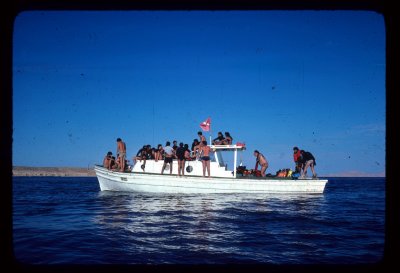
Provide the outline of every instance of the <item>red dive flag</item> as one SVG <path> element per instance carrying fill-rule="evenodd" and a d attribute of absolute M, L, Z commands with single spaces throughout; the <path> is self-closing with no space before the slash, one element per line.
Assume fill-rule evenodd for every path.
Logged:
<path fill-rule="evenodd" d="M 200 127 L 205 131 L 209 131 L 210 129 L 211 121 L 210 117 L 205 121 L 200 123 Z"/>

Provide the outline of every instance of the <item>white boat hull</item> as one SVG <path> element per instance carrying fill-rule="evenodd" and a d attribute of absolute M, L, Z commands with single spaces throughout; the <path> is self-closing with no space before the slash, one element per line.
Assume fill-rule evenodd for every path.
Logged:
<path fill-rule="evenodd" d="M 126 191 L 143 192 L 166 193 L 186 193 L 190 194 L 199 193 L 323 193 L 328 180 L 317 179 L 313 180 L 309 179 L 303 180 L 281 179 L 234 178 L 210 177 L 188 176 L 181 176 L 165 174 L 145 173 L 134 172 L 126 173 L 111 171 L 99 166 L 95 166 L 95 170 L 99 183 L 101 191 Z"/>

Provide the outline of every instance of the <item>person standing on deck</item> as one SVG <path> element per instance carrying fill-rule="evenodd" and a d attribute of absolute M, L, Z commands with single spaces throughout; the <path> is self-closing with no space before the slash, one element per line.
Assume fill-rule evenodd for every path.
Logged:
<path fill-rule="evenodd" d="M 178 160 L 178 174 L 179 176 L 184 175 L 185 161 L 185 154 L 186 148 L 184 148 L 184 144 L 181 142 L 176 150 L 176 156 Z"/>
<path fill-rule="evenodd" d="M 123 172 L 124 172 L 125 168 L 126 149 L 126 144 L 120 139 L 122 138 L 117 138 L 117 151 L 118 157 L 120 160 L 120 171 Z"/>
<path fill-rule="evenodd" d="M 202 141 L 201 143 L 200 141 L 200 147 L 199 149 L 202 156 L 201 158 L 202 162 L 203 170 L 203 177 L 205 177 L 205 173 L 207 169 L 208 175 L 209 178 L 210 176 L 210 157 L 209 155 L 211 150 L 206 141 Z"/>
<path fill-rule="evenodd" d="M 302 165 L 301 157 L 301 153 L 298 147 L 294 147 L 293 150 L 293 157 L 295 164 L 295 172 L 300 174 L 301 176 L 301 171 L 303 166 Z"/>
<path fill-rule="evenodd" d="M 202 141 L 206 141 L 205 135 L 204 137 L 201 131 L 199 131 L 198 134 L 200 141 L 199 140 L 200 144 Z"/>
<path fill-rule="evenodd" d="M 314 169 L 314 167 L 316 164 L 316 162 L 314 156 L 309 152 L 302 150 L 301 151 L 301 160 L 303 164 L 303 174 L 299 177 L 303 179 L 307 177 L 307 170 L 309 166 L 313 174 L 312 178 L 317 179 L 317 175 Z"/>
<path fill-rule="evenodd" d="M 162 175 L 166 167 L 166 164 L 169 164 L 170 166 L 170 174 L 172 174 L 173 163 L 174 151 L 172 147 L 171 148 L 170 143 L 168 140 L 166 143 L 166 147 L 165 145 L 164 150 L 165 155 L 164 162 L 161 172 Z"/>
<path fill-rule="evenodd" d="M 257 171 L 259 164 L 261 167 L 261 176 L 264 177 L 267 175 L 265 173 L 268 167 L 268 162 L 264 156 L 263 154 L 262 154 L 257 150 L 254 151 L 254 157 L 255 155 L 256 159 L 255 171 Z"/>

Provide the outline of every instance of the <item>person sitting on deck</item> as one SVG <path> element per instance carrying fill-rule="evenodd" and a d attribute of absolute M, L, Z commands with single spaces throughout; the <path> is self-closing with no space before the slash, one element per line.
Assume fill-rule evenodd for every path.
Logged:
<path fill-rule="evenodd" d="M 265 155 L 261 154 L 258 150 L 255 150 L 254 153 L 254 155 L 256 158 L 255 173 L 257 170 L 259 164 L 261 167 L 261 176 L 264 177 L 267 175 L 265 173 L 268 167 L 268 162 L 264 156 Z"/>
<path fill-rule="evenodd" d="M 157 163 L 159 161 L 157 160 L 162 160 L 163 158 L 163 148 L 161 144 L 158 144 L 157 148 L 154 152 L 154 159 Z"/>
<path fill-rule="evenodd" d="M 223 132 L 218 132 L 218 137 L 213 140 L 212 143 L 214 145 L 221 145 L 223 143 L 224 137 L 222 133 Z"/>
<path fill-rule="evenodd" d="M 200 144 L 198 140 L 199 139 L 194 139 L 194 140 L 191 147 L 192 148 L 191 151 L 192 149 L 191 156 L 192 160 L 193 160 L 197 158 L 198 150 L 200 146 Z"/>
<path fill-rule="evenodd" d="M 118 170 L 120 167 L 120 157 L 119 159 L 118 155 L 116 159 L 113 155 L 112 159 L 113 158 L 114 163 L 111 167 L 111 170 Z"/>
<path fill-rule="evenodd" d="M 139 150 L 136 155 L 133 159 L 134 164 L 136 164 L 136 162 L 138 159 L 141 163 L 142 160 L 144 160 L 144 164 L 141 166 L 143 166 L 142 168 L 143 170 L 146 162 L 147 156 L 147 145 L 142 145 L 144 146 L 140 149 Z"/>
<path fill-rule="evenodd" d="M 225 145 L 231 145 L 233 140 L 233 139 L 230 134 L 229 132 L 225 132 L 225 137 L 223 141 L 222 139 L 222 144 Z"/>
<path fill-rule="evenodd" d="M 103 167 L 106 168 L 110 170 L 111 168 L 112 157 L 112 153 L 110 150 L 104 158 L 103 161 Z"/>

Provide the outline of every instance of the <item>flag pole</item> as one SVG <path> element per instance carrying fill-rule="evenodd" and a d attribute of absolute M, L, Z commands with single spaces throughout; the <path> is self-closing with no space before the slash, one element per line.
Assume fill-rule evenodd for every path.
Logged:
<path fill-rule="evenodd" d="M 211 147 L 212 143 L 211 130 L 211 123 L 210 121 L 210 125 L 209 128 L 210 126 L 209 134 L 210 140 L 209 144 Z"/>

